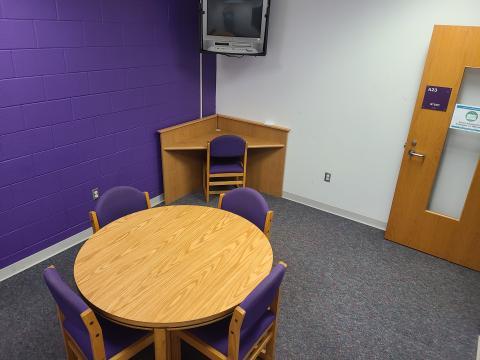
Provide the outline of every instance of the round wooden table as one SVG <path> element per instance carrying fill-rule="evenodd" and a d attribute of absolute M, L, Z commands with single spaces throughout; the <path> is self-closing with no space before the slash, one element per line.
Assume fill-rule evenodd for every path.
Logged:
<path fill-rule="evenodd" d="M 169 359 L 169 330 L 199 326 L 228 315 L 270 272 L 273 260 L 272 250 L 268 239 L 256 226 L 239 216 L 219 209 L 200 206 L 166 206 L 147 210 L 128 215 L 109 224 L 96 233 L 82 246 L 75 260 L 74 277 L 79 290 L 91 307 L 107 318 L 127 326 L 154 329 L 156 359 Z"/>

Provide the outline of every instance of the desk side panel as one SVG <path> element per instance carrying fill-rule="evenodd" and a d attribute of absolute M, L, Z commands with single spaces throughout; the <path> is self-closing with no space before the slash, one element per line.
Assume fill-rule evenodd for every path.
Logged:
<path fill-rule="evenodd" d="M 202 168 L 206 151 L 185 151 L 179 150 L 177 151 L 162 151 L 164 192 L 165 202 L 167 205 L 193 192 L 201 191 L 202 187 Z"/>
<path fill-rule="evenodd" d="M 281 148 L 270 148 L 248 149 L 247 167 L 247 186 L 255 189 L 261 192 L 280 197 L 283 193 L 283 184 L 285 163 L 286 147 Z"/>
<path fill-rule="evenodd" d="M 214 132 L 217 127 L 217 119 L 215 115 L 204 119 L 201 121 L 196 121 L 186 125 L 173 128 L 171 130 L 160 133 L 160 137 L 162 161 L 162 167 L 164 191 L 165 203 L 169 204 L 178 199 L 192 192 L 197 191 L 202 188 L 202 166 L 205 154 L 204 151 L 169 151 L 165 150 L 166 147 L 173 146 L 177 143 L 186 142 L 190 139 L 195 139 L 209 133 Z"/>

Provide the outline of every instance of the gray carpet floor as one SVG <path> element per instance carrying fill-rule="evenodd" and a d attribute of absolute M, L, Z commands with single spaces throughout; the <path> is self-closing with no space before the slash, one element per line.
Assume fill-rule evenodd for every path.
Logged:
<path fill-rule="evenodd" d="M 480 273 L 444 261 L 384 240 L 383 231 L 283 199 L 267 197 L 269 204 L 275 212 L 271 240 L 276 260 L 285 260 L 289 265 L 282 289 L 281 310 L 277 346 L 277 359 L 462 359 L 474 360 L 480 331 Z M 65 357 L 53 302 L 41 277 L 42 269 L 53 263 L 73 287 L 72 272 L 75 256 L 81 246 L 77 246 L 0 283 L 0 359 L 60 359 Z M 204 204 L 202 195 L 196 194 L 182 199 L 179 204 Z M 184 346 L 183 359 L 204 359 L 192 349 Z M 153 351 L 150 347 L 138 355 L 135 359 L 153 359 Z M 216 206 L 215 199 L 209 205 Z"/>

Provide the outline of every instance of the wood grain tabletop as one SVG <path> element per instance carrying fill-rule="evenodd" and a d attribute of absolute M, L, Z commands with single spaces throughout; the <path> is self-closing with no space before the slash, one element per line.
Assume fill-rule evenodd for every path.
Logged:
<path fill-rule="evenodd" d="M 240 303 L 271 270 L 273 259 L 272 249 L 267 238 L 256 226 L 239 216 L 219 209 L 200 206 L 164 206 L 135 213 L 112 222 L 91 237 L 80 249 L 74 265 L 74 277 L 79 290 L 90 305 L 106 317 L 131 326 L 168 329 L 195 326 L 226 316 Z"/>

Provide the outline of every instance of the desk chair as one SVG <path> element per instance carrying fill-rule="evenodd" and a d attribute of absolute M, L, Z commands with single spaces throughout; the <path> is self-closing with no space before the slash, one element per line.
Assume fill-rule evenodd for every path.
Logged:
<path fill-rule="evenodd" d="M 150 208 L 151 208 L 150 198 L 148 192 L 142 192 L 130 186 L 118 186 L 110 189 L 103 194 L 98 201 L 94 211 L 90 211 L 89 214 L 92 225 L 93 231 L 95 233 L 102 227 L 117 219 L 132 213 Z"/>
<path fill-rule="evenodd" d="M 207 155 L 204 173 L 203 182 L 206 200 L 208 203 L 210 194 L 219 194 L 225 191 L 211 190 L 210 186 L 218 186 L 233 185 L 245 187 L 246 181 L 247 149 L 247 143 L 241 137 L 233 135 L 223 135 L 215 138 L 211 141 L 207 143 Z M 229 180 L 224 178 L 235 178 Z M 210 181 L 212 179 L 217 181 Z"/>
<path fill-rule="evenodd" d="M 97 360 L 104 359 L 128 359 L 154 342 L 152 332 L 125 327 L 109 321 L 101 317 L 96 317 L 94 313 L 80 297 L 62 279 L 53 265 L 43 271 L 45 281 L 57 305 L 57 313 L 64 340 L 65 347 L 68 360 L 79 359 Z"/>
<path fill-rule="evenodd" d="M 256 359 L 261 353 L 267 360 L 273 360 L 275 356 L 275 343 L 277 328 L 277 322 L 279 310 L 279 289 L 284 276 L 287 265 L 281 261 L 262 282 L 253 290 L 241 304 L 234 309 L 232 316 L 211 324 L 202 327 L 172 332 L 172 360 L 181 360 L 181 339 L 211 359 L 217 360 L 233 360 Z"/>
<path fill-rule="evenodd" d="M 219 198 L 218 208 L 234 213 L 245 218 L 257 226 L 269 239 L 270 235 L 271 224 L 273 217 L 273 211 L 269 209 L 267 202 L 259 192 L 250 188 L 241 188 L 232 190 L 226 193 L 222 193 Z"/>

